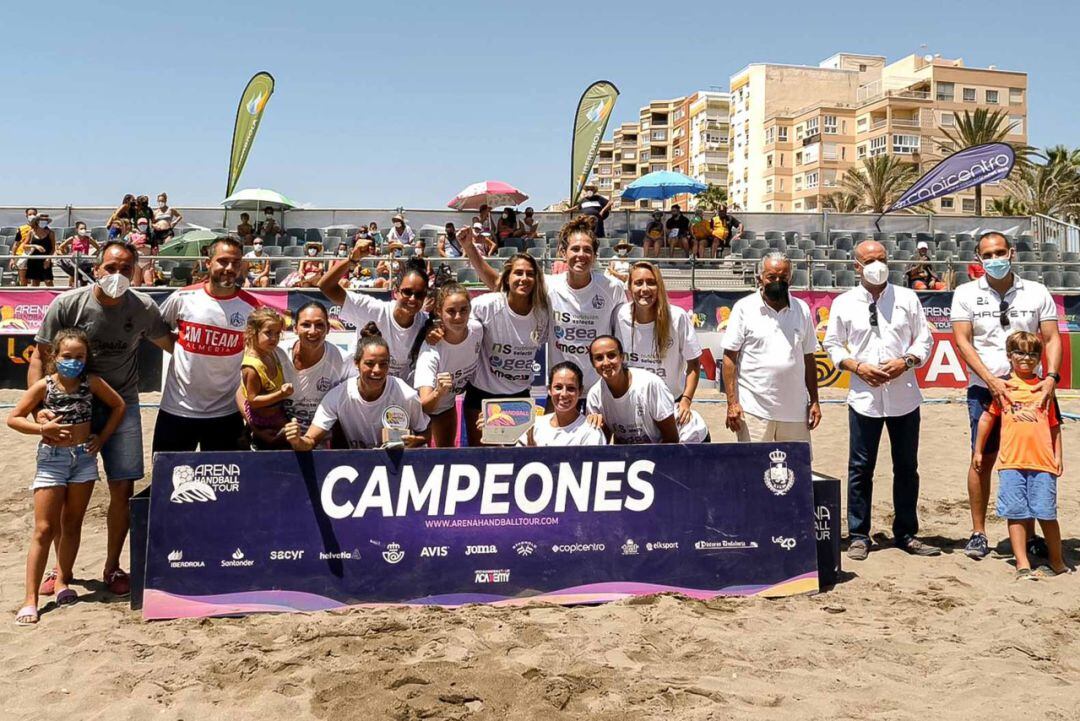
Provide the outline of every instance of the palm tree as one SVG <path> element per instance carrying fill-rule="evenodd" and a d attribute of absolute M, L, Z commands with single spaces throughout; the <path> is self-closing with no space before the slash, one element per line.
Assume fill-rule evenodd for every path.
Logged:
<path fill-rule="evenodd" d="M 974 112 L 966 111 L 956 116 L 954 130 L 941 129 L 948 141 L 942 144 L 944 149 L 955 152 L 974 146 L 988 143 L 1003 142 L 1017 124 L 1010 122 L 1006 111 L 978 108 Z M 1022 170 L 1030 165 L 1030 158 L 1035 152 L 1032 147 L 1024 144 L 1008 142 L 1016 154 L 1016 170 Z M 978 214 L 983 213 L 982 196 L 982 184 L 975 186 L 975 207 Z"/>
<path fill-rule="evenodd" d="M 992 214 L 1000 216 L 1008 216 L 1008 217 L 1029 215 L 1022 201 L 1012 195 L 1008 195 L 1001 198 L 996 198 L 991 200 Z"/>
<path fill-rule="evenodd" d="M 695 208 L 706 211 L 717 211 L 719 207 L 728 203 L 728 194 L 726 188 L 709 183 L 706 189 L 695 196 Z"/>
<path fill-rule="evenodd" d="M 858 197 L 848 193 L 842 192 L 833 192 L 823 198 L 822 203 L 822 209 L 842 213 L 854 213 L 858 212 L 860 203 Z"/>
<path fill-rule="evenodd" d="M 1045 157 L 1046 162 L 1033 164 L 1012 175 L 1004 183 L 1010 200 L 1031 214 L 1039 214 L 1068 219 L 1080 214 L 1080 174 L 1067 156 L 1053 153 L 1051 148 Z"/>
<path fill-rule="evenodd" d="M 843 194 L 851 196 L 855 199 L 857 209 L 864 212 L 883 213 L 902 195 L 917 178 L 917 168 L 895 156 L 880 155 L 864 159 L 862 168 L 852 168 L 847 171 L 840 182 Z"/>

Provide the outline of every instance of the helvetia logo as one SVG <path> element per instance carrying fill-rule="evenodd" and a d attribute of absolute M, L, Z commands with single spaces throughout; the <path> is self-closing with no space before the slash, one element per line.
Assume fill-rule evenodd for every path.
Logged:
<path fill-rule="evenodd" d="M 530 541 L 520 541 L 512 545 L 515 551 L 519 555 L 525 557 L 532 555 L 536 548 L 536 544 Z"/>
<path fill-rule="evenodd" d="M 507 583 L 510 579 L 510 569 L 490 569 L 488 570 L 478 570 L 474 571 L 474 583 L 483 583 L 487 584 L 502 583 Z"/>
<path fill-rule="evenodd" d="M 170 552 L 167 557 L 169 562 L 170 567 L 177 569 L 184 568 L 201 568 L 205 567 L 204 561 L 187 561 L 183 560 L 183 551 L 176 549 Z"/>
<path fill-rule="evenodd" d="M 239 491 L 240 468 L 238 464 L 214 464 L 208 463 L 195 466 L 181 465 L 174 467 L 172 474 L 173 491 L 170 496 L 170 502 L 177 503 L 209 502 L 218 500 L 218 495 L 224 493 L 233 493 Z"/>
<path fill-rule="evenodd" d="M 466 545 L 465 556 L 474 555 L 488 555 L 497 554 L 498 552 L 496 545 L 490 544 L 483 544 L 479 545 Z"/>
<path fill-rule="evenodd" d="M 448 546 L 424 546 L 420 552 L 421 557 L 444 557 L 448 556 Z"/>
<path fill-rule="evenodd" d="M 222 560 L 220 563 L 221 567 L 250 567 L 254 565 L 254 560 L 246 558 L 244 554 L 240 548 L 237 548 L 231 555 L 231 559 Z"/>
<path fill-rule="evenodd" d="M 401 548 L 399 544 L 391 542 L 382 553 L 382 557 L 387 563 L 396 564 L 400 562 L 404 557 L 405 553 Z"/>
<path fill-rule="evenodd" d="M 359 549 L 355 549 L 352 551 L 325 552 L 319 552 L 319 560 L 351 560 L 358 561 L 362 558 Z"/>
<path fill-rule="evenodd" d="M 621 552 L 623 556 L 634 555 L 639 555 L 639 546 L 631 539 L 627 539 L 625 543 L 621 547 Z"/>

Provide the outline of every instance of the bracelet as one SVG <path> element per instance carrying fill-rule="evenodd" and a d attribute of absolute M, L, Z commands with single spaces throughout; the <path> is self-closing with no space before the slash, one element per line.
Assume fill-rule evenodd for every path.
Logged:
<path fill-rule="evenodd" d="M 861 362 L 857 362 L 856 368 L 855 368 L 853 372 L 857 375 L 858 375 L 858 371 L 861 366 Z"/>

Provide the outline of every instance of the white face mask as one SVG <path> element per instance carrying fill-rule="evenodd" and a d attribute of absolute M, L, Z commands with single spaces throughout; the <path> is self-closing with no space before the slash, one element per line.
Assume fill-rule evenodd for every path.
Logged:
<path fill-rule="evenodd" d="M 48 221 L 43 221 L 39 223 L 39 227 L 43 229 L 48 229 L 50 224 Z"/>
<path fill-rule="evenodd" d="M 90 232 L 88 230 L 84 229 L 80 229 L 77 234 L 81 237 L 85 237 L 90 236 Z"/>
<path fill-rule="evenodd" d="M 107 296 L 114 299 L 120 298 L 128 289 L 130 285 L 129 279 L 125 276 L 119 273 L 112 273 L 99 278 L 98 285 Z"/>
<path fill-rule="evenodd" d="M 259 252 L 263 251 L 263 245 L 261 244 L 254 244 L 253 247 L 254 251 Z"/>
<path fill-rule="evenodd" d="M 308 249 L 307 254 L 310 256 L 315 256 L 318 254 L 318 250 L 314 248 L 310 248 L 312 249 Z"/>
<path fill-rule="evenodd" d="M 863 266 L 862 273 L 863 278 L 871 285 L 876 286 L 884 284 L 888 279 L 889 272 L 888 267 L 885 263 L 878 261 L 873 261 Z"/>

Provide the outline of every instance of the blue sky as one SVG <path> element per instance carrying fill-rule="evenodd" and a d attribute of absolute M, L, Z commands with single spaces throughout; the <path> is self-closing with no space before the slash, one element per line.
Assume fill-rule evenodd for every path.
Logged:
<path fill-rule="evenodd" d="M 0 45 L 0 88 L 6 101 L 0 117 L 0 204 L 112 204 L 128 191 L 152 195 L 166 189 L 175 205 L 211 205 L 222 199 L 236 104 L 246 80 L 259 69 L 273 73 L 277 85 L 239 186 L 274 187 L 302 203 L 320 207 L 441 207 L 464 185 L 483 179 L 504 179 L 528 192 L 538 208 L 567 195 L 571 116 L 583 87 L 603 77 L 622 91 L 609 127 L 637 117 L 638 107 L 653 98 L 675 97 L 713 86 L 727 87 L 729 75 L 751 62 L 816 63 L 838 51 L 884 54 L 890 60 L 915 52 L 963 58 L 967 64 L 1028 71 L 1032 145 L 1080 145 L 1076 122 L 1080 109 L 1080 65 L 1074 57 L 1080 5 L 1067 2 L 997 2 L 812 3 L 774 0 L 767 3 L 562 2 L 526 3 L 206 2 L 199 0 L 164 5 L 66 1 L 5 7 L 5 39 Z"/>

